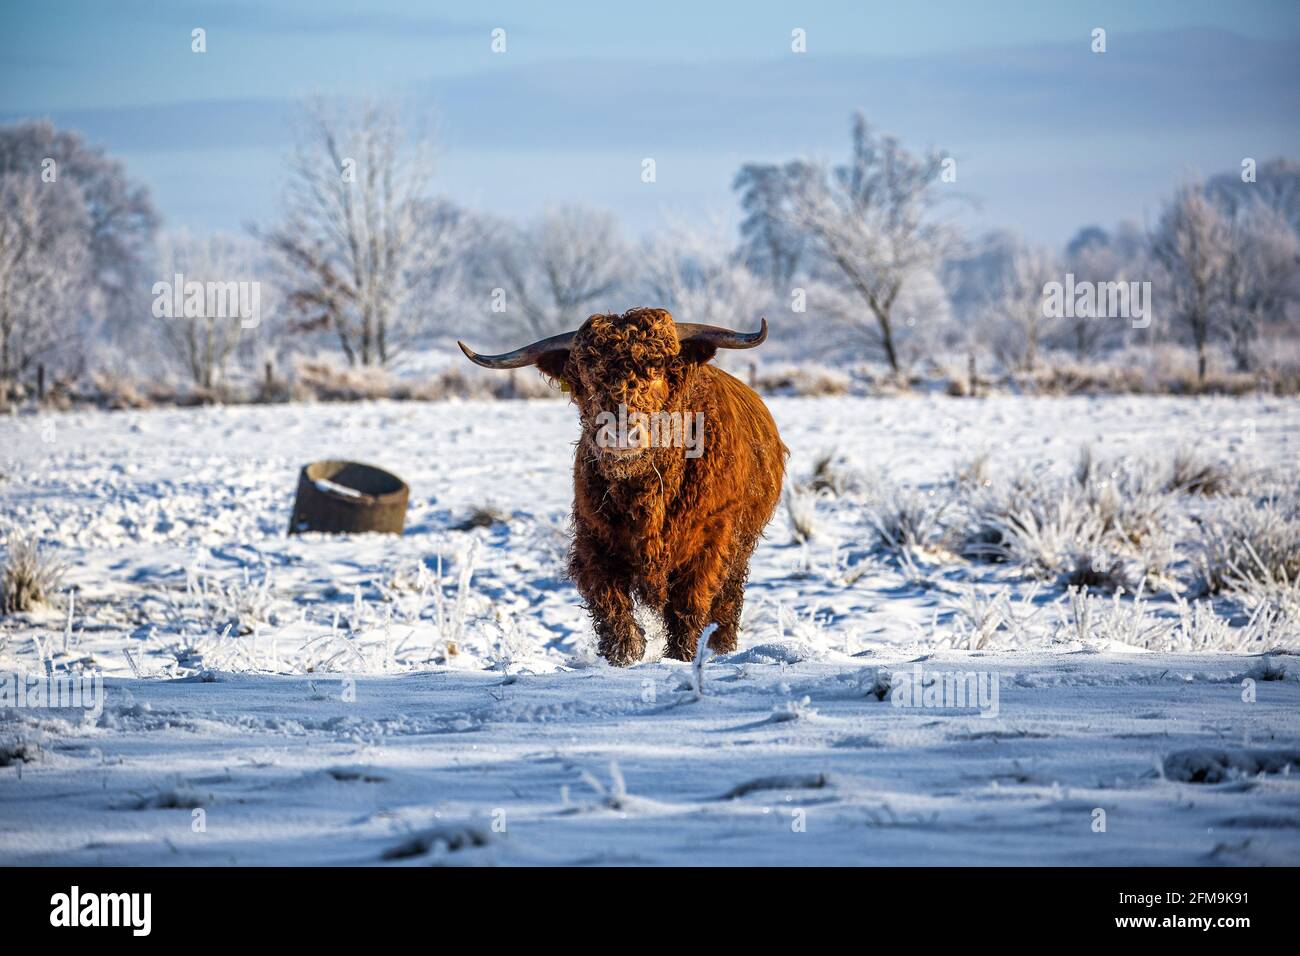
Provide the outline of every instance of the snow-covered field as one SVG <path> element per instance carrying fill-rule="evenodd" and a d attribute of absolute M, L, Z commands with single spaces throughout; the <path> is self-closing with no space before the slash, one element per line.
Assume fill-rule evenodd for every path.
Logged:
<path fill-rule="evenodd" d="M 563 573 L 575 413 L 561 401 L 272 406 L 30 416 L 0 420 L 0 518 L 7 535 L 29 531 L 67 565 L 75 606 L 0 618 L 0 674 L 104 673 L 102 711 L 0 709 L 0 864 L 508 863 L 791 864 L 1300 864 L 1300 665 L 1288 634 L 1247 648 L 1272 655 L 1137 647 L 1104 628 L 1081 628 L 1061 587 L 1033 585 L 1018 567 L 933 555 L 914 565 L 872 547 L 869 518 L 852 494 L 817 500 L 813 540 L 797 545 L 782 509 L 752 563 L 740 651 L 705 663 L 698 693 L 690 664 L 657 660 L 619 671 L 595 659 L 588 621 Z M 940 493 L 956 470 L 988 451 L 994 480 L 1038 462 L 1069 470 L 1085 443 L 1103 457 L 1164 455 L 1181 443 L 1249 469 L 1292 467 L 1300 450 L 1300 401 L 1124 397 L 1065 399 L 772 399 L 795 479 L 805 479 L 819 454 L 835 450 L 860 475 Z M 401 474 L 413 489 L 405 536 L 285 537 L 299 466 L 339 456 L 373 462 Z M 922 679 L 969 672 L 988 695 L 971 708 L 897 705 L 918 665 Z M 1000 600 L 1000 624 L 973 641 L 982 606 Z M 1174 619 L 1171 597 L 1145 598 L 1152 620 Z M 1244 623 L 1220 603 L 1227 627 Z"/>

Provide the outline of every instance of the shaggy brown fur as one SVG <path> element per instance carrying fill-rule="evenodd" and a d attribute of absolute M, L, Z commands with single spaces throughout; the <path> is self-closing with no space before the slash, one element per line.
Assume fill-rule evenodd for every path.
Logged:
<path fill-rule="evenodd" d="M 546 353 L 537 364 L 544 372 L 567 383 L 584 426 L 574 461 L 574 538 L 570 571 L 592 617 L 601 655 L 612 664 L 624 666 L 641 658 L 646 638 L 633 617 L 633 598 L 662 614 L 667 628 L 667 656 L 682 660 L 692 659 L 701 630 L 710 622 L 718 623 L 709 645 L 716 653 L 734 650 L 750 556 L 779 499 L 786 453 L 773 419 L 756 392 L 708 362 L 716 350 L 690 341 L 680 347 L 672 317 L 666 310 L 642 308 L 619 315 L 592 315 L 580 329 L 570 350 Z M 619 403 L 636 412 L 704 413 L 703 454 L 689 459 L 682 447 L 651 447 L 634 456 L 619 456 L 597 445 L 597 418 L 602 411 L 616 413 Z"/>

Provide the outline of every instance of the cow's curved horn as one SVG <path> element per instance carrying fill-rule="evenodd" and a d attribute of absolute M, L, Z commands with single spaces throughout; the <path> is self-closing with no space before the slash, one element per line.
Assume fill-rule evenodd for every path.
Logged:
<path fill-rule="evenodd" d="M 461 340 L 456 343 L 471 361 L 480 366 L 493 369 L 510 369 L 534 365 L 546 352 L 566 350 L 571 348 L 576 332 L 572 331 L 548 337 L 516 350 L 496 355 L 481 355 L 468 348 Z"/>
<path fill-rule="evenodd" d="M 679 344 L 691 341 L 703 343 L 721 349 L 749 349 L 761 344 L 767 339 L 768 327 L 766 319 L 762 317 L 759 331 L 749 333 L 745 333 L 714 326 L 691 323 L 676 323 Z"/>

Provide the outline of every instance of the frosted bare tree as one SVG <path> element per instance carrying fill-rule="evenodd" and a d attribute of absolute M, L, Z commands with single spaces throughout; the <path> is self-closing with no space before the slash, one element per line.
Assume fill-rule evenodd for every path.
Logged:
<path fill-rule="evenodd" d="M 734 179 L 732 189 L 738 193 L 745 216 L 740 225 L 742 240 L 740 253 L 746 265 L 757 274 L 766 276 L 777 295 L 789 295 L 792 281 L 803 255 L 806 238 L 792 223 L 790 201 L 801 179 L 816 172 L 808 164 L 797 161 L 783 164 L 745 164 Z"/>
<path fill-rule="evenodd" d="M 1031 371 L 1036 367 L 1040 353 L 1059 319 L 1044 314 L 1044 287 L 1048 282 L 1063 280 L 1060 263 L 1048 250 L 1019 242 L 1013 249 L 998 281 L 987 318 L 989 323 L 994 354 L 1008 367 L 1021 371 Z M 1091 320 L 1076 318 L 1074 322 L 1086 322 Z"/>
<path fill-rule="evenodd" d="M 925 359 L 934 360 L 944 350 L 960 343 L 961 331 L 955 322 L 952 306 L 939 275 L 928 268 L 916 271 L 904 285 L 895 303 L 895 339 L 901 367 L 907 373 L 919 362 Z"/>
<path fill-rule="evenodd" d="M 129 180 L 121 163 L 109 158 L 101 148 L 88 144 L 74 131 L 56 129 L 47 121 L 31 121 L 0 129 L 0 172 L 51 178 L 39 184 L 68 194 L 67 204 L 83 206 L 86 241 L 91 259 L 91 277 L 97 293 L 98 315 L 83 309 L 80 334 L 88 337 L 100 331 L 95 326 L 106 317 L 119 333 L 136 322 L 139 312 L 138 290 L 146 284 L 142 281 L 149 263 L 157 216 L 146 188 Z"/>
<path fill-rule="evenodd" d="M 231 360 L 241 348 L 257 337 L 262 318 L 268 310 L 269 303 L 261 298 L 267 287 L 258 277 L 256 248 L 246 240 L 220 235 L 197 237 L 183 231 L 162 236 L 159 243 L 159 274 L 171 282 L 176 274 L 182 274 L 186 283 L 259 283 L 257 325 L 248 325 L 231 309 L 217 310 L 206 300 L 203 315 L 177 315 L 156 319 L 167 349 L 194 384 L 210 390 L 225 381 Z"/>
<path fill-rule="evenodd" d="M 505 292 L 504 317 L 524 335 L 539 338 L 582 323 L 590 312 L 607 308 L 620 311 L 617 295 L 627 281 L 630 262 L 629 248 L 622 235 L 617 218 L 609 213 L 572 204 L 546 210 L 538 219 L 521 229 L 499 223 L 491 244 L 492 251 L 485 275 Z"/>
<path fill-rule="evenodd" d="M 943 163 L 938 153 L 916 156 L 904 149 L 896 139 L 875 133 L 860 113 L 854 117 L 852 153 L 849 164 L 829 170 L 821 167 L 794 179 L 791 206 L 793 225 L 809 238 L 826 274 L 852 296 L 859 306 L 840 317 L 882 350 L 893 372 L 900 371 L 895 308 L 906 285 L 918 275 L 937 272 L 950 240 L 949 231 L 930 216 Z"/>
<path fill-rule="evenodd" d="M 1300 231 L 1300 161 L 1278 158 L 1258 165 L 1255 181 L 1247 182 L 1242 180 L 1240 170 L 1213 176 L 1206 184 L 1207 195 L 1227 215 L 1234 216 L 1259 203 L 1274 211 L 1295 230 Z"/>
<path fill-rule="evenodd" d="M 41 359 L 55 350 L 63 339 L 73 338 L 83 309 L 91 308 L 93 258 L 90 253 L 88 224 L 84 207 L 70 192 L 41 181 L 38 172 L 0 174 L 0 405 L 7 401 L 18 381 Z"/>
<path fill-rule="evenodd" d="M 1225 275 L 1229 259 L 1230 235 L 1227 221 L 1216 206 L 1208 200 L 1200 184 L 1189 184 L 1180 188 L 1166 207 L 1152 237 L 1151 249 L 1153 257 L 1163 272 L 1162 293 L 1172 319 L 1187 329 L 1197 354 L 1198 382 L 1204 384 L 1207 361 L 1207 344 L 1221 311 Z"/>
<path fill-rule="evenodd" d="M 1300 276 L 1300 241 L 1282 213 L 1262 201 L 1237 211 L 1228 228 L 1229 243 L 1224 277 L 1225 287 L 1223 300 L 1224 324 L 1230 337 L 1233 355 L 1238 371 L 1249 371 L 1254 363 L 1254 345 L 1263 324 L 1284 318 L 1288 302 L 1297 294 L 1297 281 Z"/>
<path fill-rule="evenodd" d="M 1118 281 L 1122 264 L 1107 240 L 1094 241 L 1067 251 L 1068 263 L 1066 270 L 1075 276 L 1076 281 L 1099 283 Z M 1074 353 L 1075 358 L 1082 361 L 1090 357 L 1097 351 L 1107 332 L 1106 323 L 1076 317 L 1062 328 L 1062 338 Z"/>
<path fill-rule="evenodd" d="M 1152 274 L 1147 235 L 1134 222 L 1121 222 L 1110 233 L 1093 226 L 1081 229 L 1065 248 L 1063 270 L 1075 276 L 1076 283 L 1087 282 L 1095 283 L 1099 289 L 1111 282 L 1150 281 Z M 1124 323 L 1086 320 L 1068 321 L 1059 331 L 1059 343 L 1071 350 L 1077 359 L 1084 360 L 1128 340 L 1154 341 L 1161 337 L 1162 314 L 1157 311 L 1146 328 L 1137 330 Z"/>
<path fill-rule="evenodd" d="M 330 329 L 350 365 L 385 365 L 397 358 L 415 330 L 428 319 L 416 290 L 451 257 L 453 243 L 449 229 L 430 228 L 431 219 L 420 214 L 420 199 L 427 184 L 432 160 L 428 141 L 405 145 L 395 112 L 369 103 L 357 107 L 332 109 L 319 103 L 309 107 L 290 168 L 286 221 L 264 237 L 285 265 L 285 302 L 297 317 L 299 330 Z"/>

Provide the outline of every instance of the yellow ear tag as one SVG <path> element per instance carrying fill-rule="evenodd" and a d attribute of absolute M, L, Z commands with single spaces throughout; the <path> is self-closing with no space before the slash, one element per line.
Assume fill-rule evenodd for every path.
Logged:
<path fill-rule="evenodd" d="M 567 393 L 572 391 L 571 386 L 569 382 L 565 379 L 561 378 L 559 381 L 561 391 Z"/>

